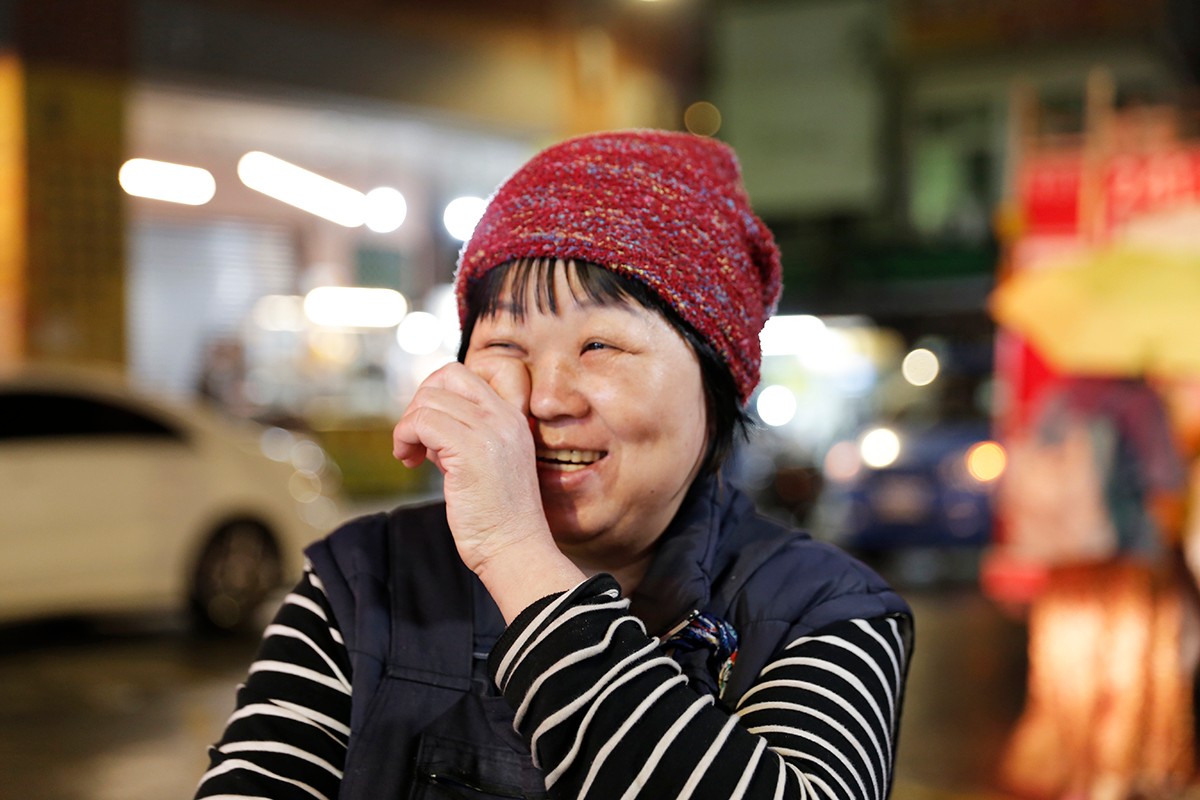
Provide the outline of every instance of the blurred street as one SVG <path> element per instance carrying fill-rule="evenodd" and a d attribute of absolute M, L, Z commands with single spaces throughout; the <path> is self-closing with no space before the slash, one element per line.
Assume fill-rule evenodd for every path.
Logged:
<path fill-rule="evenodd" d="M 1200 0 L 790 0 L 726 2 L 317 0 L 0 0 L 0 496 L 0 620 L 89 612 L 94 617 L 0 625 L 0 800 L 152 800 L 191 797 L 259 641 L 199 634 L 176 606 L 186 601 L 200 628 L 227 629 L 252 619 L 281 574 L 298 574 L 301 549 L 337 518 L 440 494 L 437 466 L 404 467 L 389 448 L 392 427 L 426 378 L 459 354 L 463 287 L 484 286 L 467 251 L 521 223 L 476 225 L 499 185 L 544 146 L 608 129 L 662 130 L 729 145 L 741 185 L 723 203 L 751 201 L 728 237 L 664 217 L 675 191 L 712 199 L 714 190 L 666 179 L 604 224 L 588 199 L 588 240 L 626 239 L 644 213 L 656 241 L 594 255 L 694 323 L 681 306 L 765 312 L 777 245 L 783 287 L 758 342 L 707 315 L 690 330 L 733 370 L 754 434 L 726 463 L 761 511 L 853 552 L 900 558 L 881 571 L 915 608 L 916 628 L 893 800 L 1015 800 L 995 787 L 999 757 L 1022 706 L 1027 663 L 1025 623 L 982 595 L 976 554 L 988 547 L 1021 592 L 1029 571 L 1184 545 L 1194 579 L 1200 568 Z M 1048 697 L 1077 694 L 1074 717 L 1046 704 L 1063 729 L 1170 760 L 1170 725 L 1134 725 L 1111 708 L 1190 710 L 1171 689 L 1193 684 L 1175 656 L 1188 631 L 1130 570 L 1130 640 L 1119 626 L 1065 622 L 1065 658 L 1095 649 L 1108 664 L 1157 667 L 1114 688 L 1095 678 L 1101 657 L 1043 670 Z M 547 221 L 536 250 L 499 254 L 585 257 L 565 244 L 566 214 Z M 678 417 L 678 396 L 611 392 L 607 402 Z M 1107 775 L 1096 784 L 1131 782 L 1140 797 L 1160 797 L 1159 776 Z M 696 279 L 709 254 L 745 291 Z M 1081 746 L 1045 756 L 1070 770 L 1096 760 Z M 709 303 L 682 302 L 673 281 L 713 290 Z M 1098 580 L 1084 599 L 1113 610 L 1112 583 Z M 661 254 L 661 264 L 608 263 L 607 253 Z M 734 249 L 759 269 L 729 270 Z M 146 612 L 99 617 L 104 608 Z"/>
<path fill-rule="evenodd" d="M 95 623 L 72 622 L 0 628 L 0 797 L 27 800 L 154 800 L 189 797 L 206 763 L 205 748 L 219 733 L 232 706 L 234 693 L 257 644 L 252 640 L 208 639 L 192 635 L 170 618 L 142 618 L 135 621 Z M 905 589 L 918 617 L 918 643 L 910 677 L 895 791 L 896 800 L 1000 797 L 990 788 L 996 757 L 1008 727 L 1019 712 L 1024 660 L 1024 626 L 1000 614 L 968 581 L 950 586 Z"/>

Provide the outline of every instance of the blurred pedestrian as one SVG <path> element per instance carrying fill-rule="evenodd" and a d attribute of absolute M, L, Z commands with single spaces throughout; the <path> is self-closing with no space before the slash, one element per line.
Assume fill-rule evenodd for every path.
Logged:
<path fill-rule="evenodd" d="M 1195 607 L 1193 585 L 1183 563 L 1180 539 L 1185 484 L 1182 458 L 1160 395 L 1143 379 L 1073 378 L 1049 393 L 1036 417 L 1030 440 L 1014 442 L 1003 511 L 1013 548 L 1048 565 L 1046 585 L 1033 602 L 1029 619 L 1029 669 L 1026 704 L 1001 765 L 1005 786 L 1025 796 L 1113 799 L 1171 794 L 1186 786 L 1194 774 L 1192 688 L 1195 659 L 1190 653 L 1190 627 Z"/>
<path fill-rule="evenodd" d="M 236 417 L 247 418 L 252 413 L 246 390 L 247 368 L 245 351 L 242 342 L 234 336 L 224 335 L 213 338 L 208 342 L 203 351 L 196 387 L 197 396 L 222 411 Z"/>
<path fill-rule="evenodd" d="M 395 429 L 394 452 L 409 467 L 430 459 L 443 473 L 445 501 L 357 519 L 308 550 L 311 567 L 270 628 L 199 790 L 199 797 L 618 797 L 773 798 L 824 795 L 878 800 L 889 792 L 911 637 L 910 609 L 876 574 L 836 549 L 756 514 L 749 500 L 728 483 L 720 468 L 746 418 L 744 409 L 760 374 L 759 334 L 780 293 L 780 262 L 772 236 L 750 209 L 732 150 L 712 139 L 655 130 L 576 137 L 539 153 L 498 190 L 460 258 L 456 287 L 464 333 L 460 359 L 425 380 Z"/>

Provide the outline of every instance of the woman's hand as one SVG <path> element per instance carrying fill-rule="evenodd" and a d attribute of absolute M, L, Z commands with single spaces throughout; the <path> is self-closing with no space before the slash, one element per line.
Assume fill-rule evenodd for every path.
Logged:
<path fill-rule="evenodd" d="M 570 588 L 583 577 L 555 546 L 542 506 L 537 477 L 534 444 L 527 414 L 530 386 L 528 373 L 522 363 L 509 359 L 483 359 L 470 368 L 454 362 L 436 371 L 422 383 L 393 432 L 394 456 L 410 468 L 428 459 L 442 471 L 448 521 L 462 561 L 482 578 L 507 619 L 511 619 L 529 603 L 552 592 Z"/>
<path fill-rule="evenodd" d="M 428 458 L 442 471 L 449 523 L 464 562 L 476 572 L 497 551 L 529 535 L 549 536 L 537 482 L 533 441 L 525 414 L 530 383 L 524 367 L 516 361 L 504 363 L 492 358 L 487 374 L 478 375 L 460 363 L 451 363 L 438 370 L 423 382 L 394 430 L 394 456 L 411 468 Z"/>

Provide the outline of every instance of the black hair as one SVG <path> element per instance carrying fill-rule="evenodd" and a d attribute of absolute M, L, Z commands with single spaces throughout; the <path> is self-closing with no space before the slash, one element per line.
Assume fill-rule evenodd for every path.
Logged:
<path fill-rule="evenodd" d="M 603 305 L 632 302 L 659 314 L 678 332 L 696 355 L 700 366 L 707 411 L 707 449 L 702 468 L 704 474 L 715 473 L 732 452 L 737 438 L 745 438 L 750 419 L 741 403 L 733 375 L 720 355 L 678 312 L 640 281 L 587 261 L 574 261 L 573 295 Z M 558 313 L 558 300 L 554 286 L 554 271 L 558 261 L 546 258 L 509 261 L 490 270 L 468 285 L 466 292 L 466 312 L 458 356 L 459 362 L 464 361 L 477 319 L 492 316 L 503 310 L 521 321 L 527 311 L 526 303 L 532 283 L 534 305 L 539 312 Z"/>

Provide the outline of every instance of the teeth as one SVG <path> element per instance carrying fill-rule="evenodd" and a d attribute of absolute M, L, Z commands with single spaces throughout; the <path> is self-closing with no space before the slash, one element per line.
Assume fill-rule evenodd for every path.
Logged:
<path fill-rule="evenodd" d="M 546 450 L 537 452 L 537 458 L 540 462 L 552 464 L 566 470 L 580 469 L 600 459 L 606 454 L 602 451 L 568 450 Z"/>

